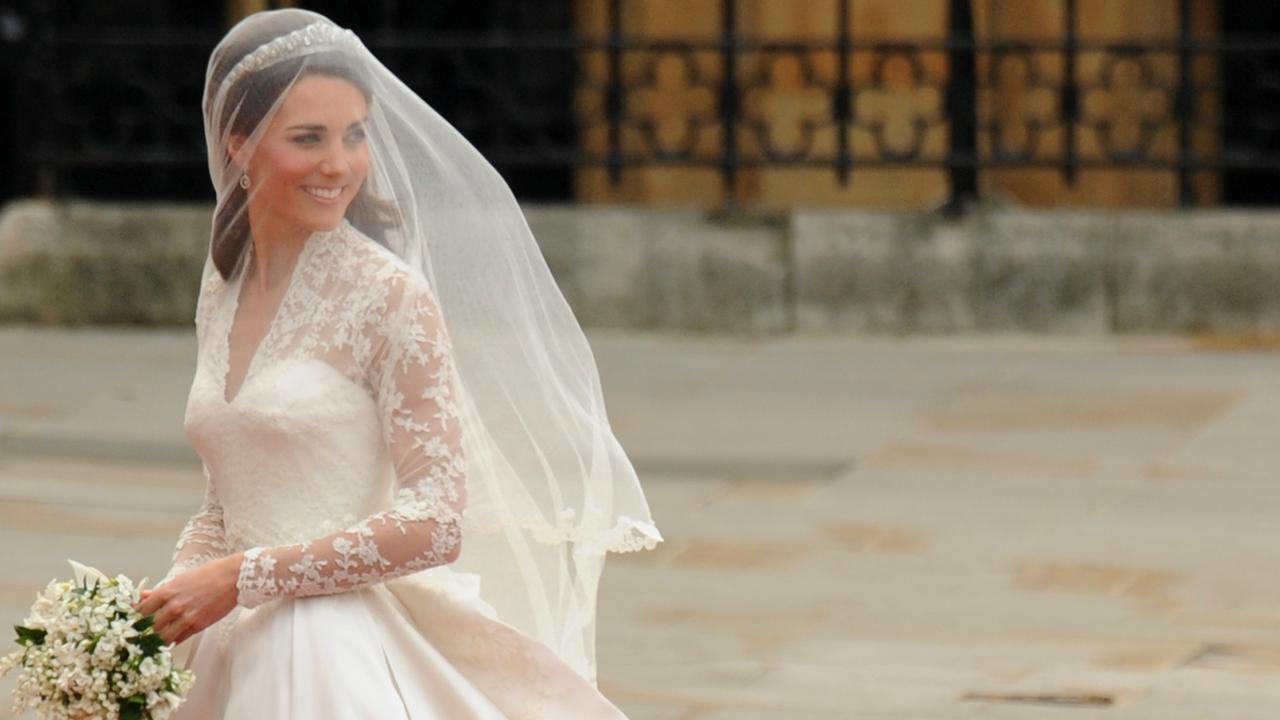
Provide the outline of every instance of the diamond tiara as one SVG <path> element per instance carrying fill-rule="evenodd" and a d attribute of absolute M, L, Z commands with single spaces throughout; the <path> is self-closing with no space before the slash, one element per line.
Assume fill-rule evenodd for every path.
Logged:
<path fill-rule="evenodd" d="M 359 39 L 351 30 L 343 29 L 326 22 L 316 22 L 276 38 L 254 50 L 239 61 L 228 73 L 222 81 L 222 88 L 228 89 L 244 76 L 286 59 L 319 51 L 332 47 L 339 49 L 359 50 L 363 47 Z"/>

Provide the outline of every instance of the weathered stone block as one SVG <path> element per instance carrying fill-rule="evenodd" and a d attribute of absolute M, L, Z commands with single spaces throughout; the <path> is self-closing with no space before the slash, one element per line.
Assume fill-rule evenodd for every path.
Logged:
<path fill-rule="evenodd" d="M 198 284 L 209 233 L 210 213 L 206 208 L 157 204 L 115 204 L 76 202 L 54 204 L 38 201 L 22 201 L 8 205 L 0 215 L 0 320 L 15 320 L 49 324 L 143 324 L 160 325 L 189 324 L 193 319 Z"/>
<path fill-rule="evenodd" d="M 701 213 L 676 211 L 645 211 L 617 208 L 527 208 L 529 219 L 556 280 L 582 323 L 587 326 L 757 333 L 778 332 L 788 328 L 786 242 L 781 229 L 765 225 L 727 226 L 706 221 Z"/>
<path fill-rule="evenodd" d="M 1055 211 L 1051 212 L 981 213 L 973 215 L 967 236 L 972 245 L 967 276 L 969 303 L 974 317 L 971 329 L 987 331 L 1018 331 L 1084 333 L 1105 333 L 1109 327 L 1108 274 L 1108 244 L 1110 240 L 1106 222 L 1089 212 Z"/>
<path fill-rule="evenodd" d="M 815 331 L 912 332 L 991 331 L 1105 332 L 1107 322 L 1105 240 L 1085 215 L 976 213 L 956 222 L 925 214 L 809 211 L 794 214 L 791 227 L 798 329 Z"/>
<path fill-rule="evenodd" d="M 1132 213 L 1115 217 L 1115 330 L 1136 331 L 1275 334 L 1280 331 L 1280 214 L 1230 211 L 1191 213 Z"/>

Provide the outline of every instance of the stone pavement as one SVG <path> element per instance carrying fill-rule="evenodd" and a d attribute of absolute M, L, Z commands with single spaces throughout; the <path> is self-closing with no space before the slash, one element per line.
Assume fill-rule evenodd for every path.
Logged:
<path fill-rule="evenodd" d="M 1272 349 L 1211 348 L 1188 340 L 1024 338 L 729 340 L 593 333 L 611 418 L 640 471 L 667 542 L 654 552 L 614 558 L 602 582 L 599 639 L 601 687 L 636 720 L 888 720 L 1108 718 L 1131 720 L 1273 720 L 1280 715 L 1280 482 L 1280 354 Z M 180 429 L 194 347 L 189 333 L 0 330 L 0 537 L 7 569 L 0 581 L 0 622 L 19 622 L 37 587 L 68 572 L 67 557 L 138 577 L 164 573 L 175 534 L 200 501 L 200 478 Z"/>

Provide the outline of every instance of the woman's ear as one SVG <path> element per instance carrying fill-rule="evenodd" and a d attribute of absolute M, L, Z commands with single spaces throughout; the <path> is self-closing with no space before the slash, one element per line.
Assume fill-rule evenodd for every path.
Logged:
<path fill-rule="evenodd" d="M 242 172 L 246 172 L 248 168 L 251 151 L 248 145 L 248 139 L 246 135 L 233 134 L 228 137 L 228 145 L 227 149 L 232 163 Z"/>

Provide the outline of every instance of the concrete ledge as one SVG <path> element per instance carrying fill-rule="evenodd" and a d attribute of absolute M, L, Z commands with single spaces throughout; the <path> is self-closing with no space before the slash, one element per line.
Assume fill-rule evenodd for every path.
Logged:
<path fill-rule="evenodd" d="M 791 229 L 798 330 L 825 332 L 937 332 L 1010 330 L 1099 333 L 1107 330 L 1104 246 L 1088 217 L 1061 218 L 1051 224 L 1026 214 L 976 214 L 956 223 L 921 214 L 856 214 L 845 212 L 806 212 L 793 215 Z"/>
<path fill-rule="evenodd" d="M 1131 214 L 1114 218 L 1112 271 L 1115 289 L 1115 328 L 1120 331 L 1181 331 L 1215 333 L 1251 333 L 1272 334 L 1280 332 L 1280 213 L 1225 213 L 1180 215 L 1174 222 L 1165 214 Z"/>
<path fill-rule="evenodd" d="M 580 320 L 588 327 L 765 335 L 793 332 L 814 334 L 992 332 L 1099 334 L 1115 332 L 1280 333 L 1280 213 L 1223 211 L 1164 212 L 1038 211 L 983 208 L 955 222 L 929 214 L 835 210 L 796 211 L 781 221 L 716 221 L 699 212 L 612 207 L 532 206 L 525 209 L 550 268 Z M 206 206 L 151 204 L 53 203 L 32 200 L 10 203 L 0 214 L 0 320 L 56 324 L 189 324 L 193 312 L 199 272 L 208 238 L 210 213 Z"/>
<path fill-rule="evenodd" d="M 611 208 L 533 207 L 525 211 L 553 274 L 581 322 L 589 327 L 608 327 L 749 333 L 777 333 L 789 329 L 787 290 L 788 272 L 786 239 L 778 229 L 756 225 L 730 227 L 706 222 L 701 212 L 645 211 Z"/>
<path fill-rule="evenodd" d="M 189 324 L 194 314 L 196 296 L 211 219 L 211 210 L 203 207 L 139 204 L 58 203 L 23 201 L 8 205 L 0 215 L 0 319 L 62 325 L 109 324 Z"/>

